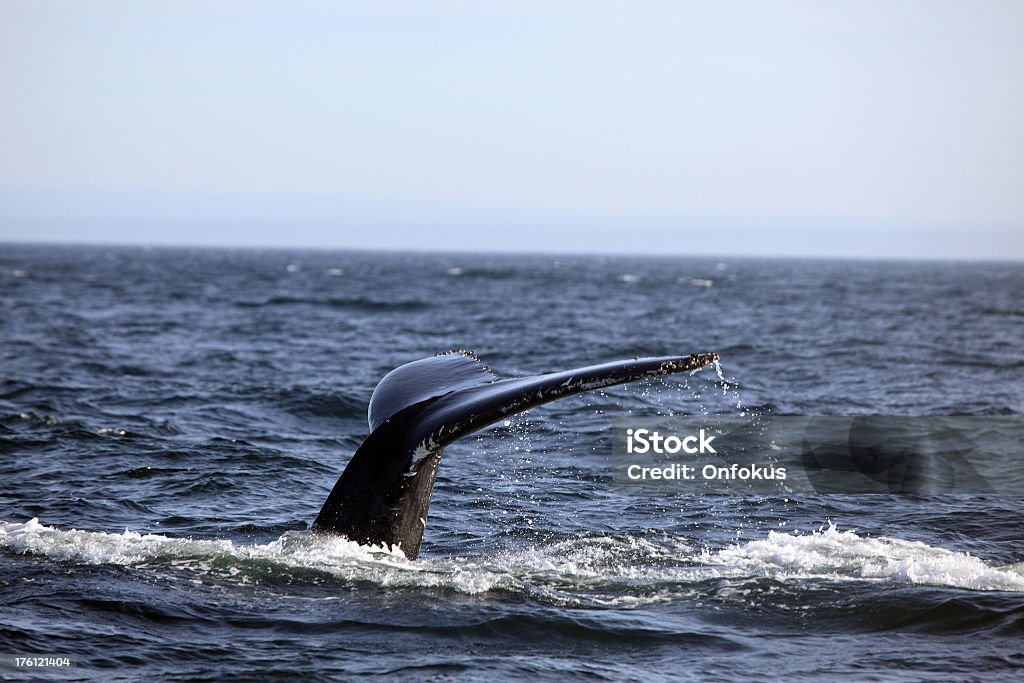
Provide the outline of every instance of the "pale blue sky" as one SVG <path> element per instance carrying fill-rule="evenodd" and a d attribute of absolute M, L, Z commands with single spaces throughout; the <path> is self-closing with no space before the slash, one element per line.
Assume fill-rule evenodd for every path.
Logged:
<path fill-rule="evenodd" d="M 1024 1 L 645 2 L 61 2 L 0 0 L 0 239 L 350 247 L 759 254 L 1024 258 Z"/>

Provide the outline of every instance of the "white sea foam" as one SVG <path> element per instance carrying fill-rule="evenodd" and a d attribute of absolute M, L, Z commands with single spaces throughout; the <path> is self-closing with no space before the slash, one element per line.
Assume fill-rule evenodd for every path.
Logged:
<path fill-rule="evenodd" d="M 165 564 L 171 566 L 204 568 L 217 559 L 268 560 L 287 566 L 326 570 L 362 563 L 371 566 L 401 566 L 409 563 L 402 551 L 361 545 L 340 537 L 295 533 L 288 533 L 267 544 L 236 544 L 229 540 L 199 540 L 188 538 L 174 538 L 156 534 L 141 534 L 128 530 L 120 534 L 57 529 L 40 524 L 36 518 L 24 523 L 0 523 L 0 547 L 16 552 L 44 556 L 56 561 L 88 564 L 141 565 Z"/>
<path fill-rule="evenodd" d="M 749 542 L 704 555 L 706 562 L 751 574 L 783 579 L 826 577 L 845 579 L 893 580 L 901 583 L 941 586 L 979 590 L 1024 591 L 1024 572 L 1019 565 L 995 567 L 972 555 L 934 547 L 923 543 L 885 537 L 862 537 L 851 531 L 840 531 L 831 522 L 828 527 L 812 534 L 796 535 L 771 531 L 766 539 Z"/>
<path fill-rule="evenodd" d="M 343 582 L 374 584 L 385 587 L 439 587 L 473 595 L 498 589 L 528 594 L 564 604 L 615 604 L 624 606 L 668 600 L 705 580 L 765 577 L 796 583 L 810 578 L 836 581 L 891 581 L 899 584 L 945 586 L 973 590 L 1024 591 L 1024 565 L 997 567 L 963 552 L 955 552 L 904 539 L 863 537 L 851 531 L 840 531 L 834 525 L 812 534 L 768 533 L 768 537 L 712 551 L 700 550 L 684 540 L 666 535 L 650 539 L 626 536 L 583 537 L 479 558 L 428 558 L 410 561 L 398 550 L 362 546 L 338 537 L 291 531 L 267 544 L 237 544 L 228 540 L 193 540 L 127 531 L 120 534 L 54 529 L 34 519 L 24 523 L 0 522 L 0 549 L 15 553 L 29 554 L 64 563 L 135 566 L 144 571 L 167 569 L 192 573 L 196 581 L 223 580 L 245 583 L 272 581 L 283 576 L 298 581 L 316 580 L 315 576 L 326 576 Z M 314 578 L 302 578 L 303 571 L 314 574 Z"/>

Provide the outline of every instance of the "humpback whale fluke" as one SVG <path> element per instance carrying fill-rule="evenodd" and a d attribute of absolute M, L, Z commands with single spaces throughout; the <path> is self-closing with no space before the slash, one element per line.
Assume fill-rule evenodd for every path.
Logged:
<path fill-rule="evenodd" d="M 435 477 L 443 447 L 459 438 L 516 413 L 565 396 L 631 381 L 699 369 L 719 359 L 717 354 L 710 353 L 625 360 L 560 372 L 522 378 L 498 379 L 472 352 L 459 350 L 402 365 L 386 375 L 372 392 L 368 412 L 370 434 L 356 451 L 328 497 L 314 523 L 314 529 L 341 534 L 358 543 L 397 546 L 412 560 L 418 555 Z"/>

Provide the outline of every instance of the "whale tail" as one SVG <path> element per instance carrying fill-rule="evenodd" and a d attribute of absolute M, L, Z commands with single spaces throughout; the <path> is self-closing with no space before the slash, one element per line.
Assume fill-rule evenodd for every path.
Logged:
<path fill-rule="evenodd" d="M 625 360 L 560 372 L 521 378 L 499 379 L 469 351 L 454 351 L 403 365 L 387 374 L 376 387 L 370 399 L 368 414 L 370 434 L 352 457 L 328 497 L 314 523 L 314 529 L 341 534 L 358 543 L 398 547 L 411 559 L 417 557 L 425 526 L 430 499 L 443 447 L 459 438 L 529 408 L 570 395 L 632 381 L 699 369 L 719 359 L 714 353 Z"/>

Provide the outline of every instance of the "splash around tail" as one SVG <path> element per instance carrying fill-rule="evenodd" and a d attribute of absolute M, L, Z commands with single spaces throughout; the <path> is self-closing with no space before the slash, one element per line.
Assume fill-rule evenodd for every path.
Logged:
<path fill-rule="evenodd" d="M 443 448 L 455 440 L 519 412 L 567 396 L 642 379 L 696 370 L 720 360 L 717 353 L 708 353 L 623 360 L 560 372 L 520 378 L 500 379 L 470 351 L 453 351 L 405 364 L 385 375 L 372 394 L 367 415 L 371 432 L 352 457 L 314 522 L 314 530 L 342 535 L 361 544 L 399 547 L 410 560 L 417 557 L 422 540 L 432 491 Z"/>

